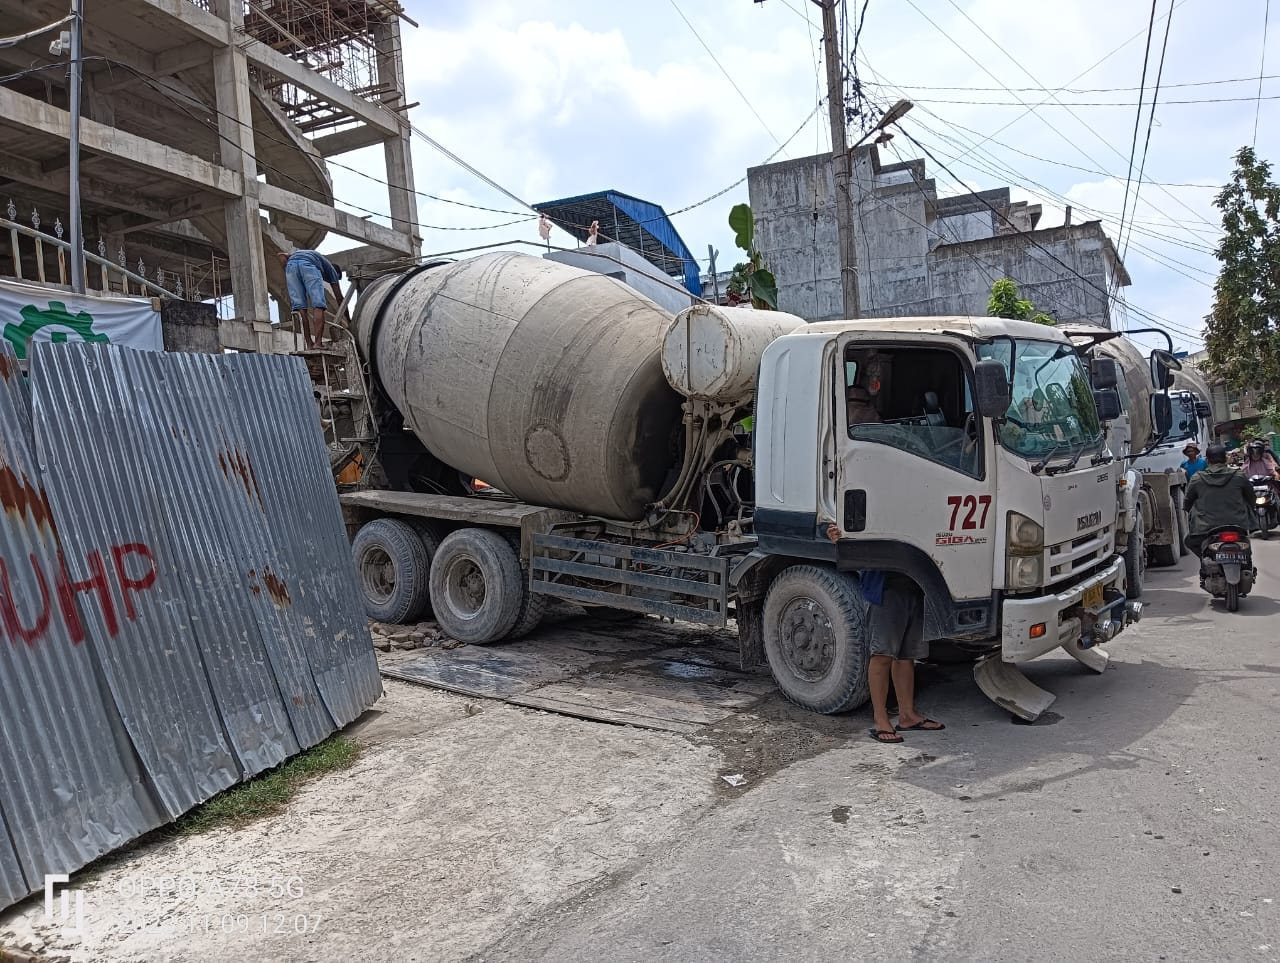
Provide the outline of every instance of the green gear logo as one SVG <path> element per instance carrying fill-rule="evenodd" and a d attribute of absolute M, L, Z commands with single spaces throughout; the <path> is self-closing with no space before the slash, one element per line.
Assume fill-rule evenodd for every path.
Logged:
<path fill-rule="evenodd" d="M 94 343 L 110 342 L 109 336 L 92 331 L 94 320 L 91 315 L 83 311 L 75 315 L 70 314 L 63 302 L 49 301 L 47 310 L 40 310 L 34 305 L 26 305 L 19 312 L 23 320 L 22 324 L 9 323 L 4 326 L 3 337 L 11 343 L 18 358 L 23 359 L 27 357 L 27 350 L 31 339 L 36 332 L 47 327 L 57 327 L 69 329 L 69 331 L 54 331 L 49 338 L 54 343 L 66 343 L 69 333 L 75 333 L 83 342 Z"/>

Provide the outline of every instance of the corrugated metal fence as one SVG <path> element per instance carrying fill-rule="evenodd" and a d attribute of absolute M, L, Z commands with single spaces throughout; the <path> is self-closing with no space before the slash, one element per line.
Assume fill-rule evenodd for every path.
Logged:
<path fill-rule="evenodd" d="M 28 385 L 7 344 L 0 343 L 0 801 L 0 908 L 42 888 L 45 874 L 70 872 L 323 738 L 354 719 L 380 696 L 381 688 L 308 376 L 298 359 L 271 356 L 163 354 L 84 344 L 36 345 Z"/>

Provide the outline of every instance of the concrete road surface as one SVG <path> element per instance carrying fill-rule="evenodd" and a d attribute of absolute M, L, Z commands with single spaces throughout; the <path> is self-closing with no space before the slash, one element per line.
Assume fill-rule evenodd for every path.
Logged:
<path fill-rule="evenodd" d="M 1046 720 L 1022 726 L 976 695 L 964 672 L 926 673 L 922 704 L 949 725 L 943 734 L 913 734 L 903 748 L 853 741 L 787 768 L 715 809 L 650 861 L 636 866 L 475 957 L 490 960 L 692 961 L 697 960 L 1280 960 L 1280 737 L 1280 542 L 1255 543 L 1261 583 L 1233 616 L 1199 589 L 1192 558 L 1175 569 L 1150 571 L 1146 620 L 1112 645 L 1113 665 L 1104 676 L 1090 676 L 1068 657 L 1038 661 L 1026 674 L 1060 696 Z"/>
<path fill-rule="evenodd" d="M 1035 661 L 1026 673 L 1059 698 L 1039 724 L 1022 726 L 980 696 L 967 667 L 920 668 L 921 707 L 949 726 L 941 733 L 910 733 L 904 746 L 880 746 L 868 739 L 869 712 L 829 719 L 789 707 L 767 686 L 733 714 L 691 731 L 669 732 L 592 722 L 397 682 L 352 733 L 366 747 L 355 768 L 316 780 L 281 815 L 191 838 L 159 835 L 76 876 L 72 885 L 84 891 L 86 924 L 78 933 L 45 918 L 39 896 L 0 915 L 0 946 L 73 961 L 446 961 L 616 963 L 905 960 L 1086 961 L 1280 960 L 1280 738 L 1280 543 L 1255 543 L 1263 580 L 1234 616 L 1197 589 L 1193 560 L 1149 573 L 1148 617 L 1110 646 L 1113 667 L 1098 677 L 1065 656 Z M 678 629 L 649 621 L 626 630 L 567 622 L 540 630 L 539 640 L 566 653 L 599 645 L 620 647 L 610 686 L 630 681 L 648 692 Z M 691 631 L 684 640 L 718 662 L 732 638 Z"/>

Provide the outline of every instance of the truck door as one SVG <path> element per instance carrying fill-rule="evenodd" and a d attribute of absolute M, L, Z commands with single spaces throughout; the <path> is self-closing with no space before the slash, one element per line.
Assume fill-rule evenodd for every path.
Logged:
<path fill-rule="evenodd" d="M 916 336 L 908 343 L 868 343 L 863 335 L 853 335 L 840 346 L 837 390 L 843 381 L 844 400 L 834 421 L 837 428 L 837 481 L 843 506 L 842 537 L 855 541 L 874 541 L 878 550 L 895 543 L 903 553 L 924 553 L 940 570 L 954 599 L 977 599 L 991 596 L 997 519 L 992 442 L 973 405 L 971 365 L 953 341 Z"/>

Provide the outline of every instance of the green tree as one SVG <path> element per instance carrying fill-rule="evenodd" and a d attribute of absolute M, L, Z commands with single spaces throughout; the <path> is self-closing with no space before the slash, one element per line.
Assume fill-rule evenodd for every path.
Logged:
<path fill-rule="evenodd" d="M 1215 206 L 1221 211 L 1223 234 L 1215 253 L 1222 267 L 1215 283 L 1213 308 L 1206 320 L 1207 370 L 1235 391 L 1258 388 L 1258 407 L 1274 421 L 1280 401 L 1280 331 L 1276 330 L 1280 312 L 1280 187 L 1272 180 L 1270 163 L 1259 160 L 1251 147 L 1238 150 L 1231 180 L 1214 199 Z"/>
<path fill-rule="evenodd" d="M 1046 325 L 1052 325 L 1057 322 L 1049 315 L 1035 310 L 1033 302 L 1019 297 L 1019 290 L 1015 282 L 1008 278 L 1001 278 L 993 284 L 988 303 L 988 316 L 1019 320 L 1027 320 Z"/>
<path fill-rule="evenodd" d="M 762 255 L 754 244 L 754 216 L 749 205 L 740 202 L 731 209 L 728 220 L 729 226 L 735 231 L 735 244 L 747 254 L 747 261 L 735 265 L 728 287 L 729 292 L 742 298 L 749 296 L 752 306 L 758 309 L 777 310 L 777 286 L 775 277 L 767 268 Z"/>

